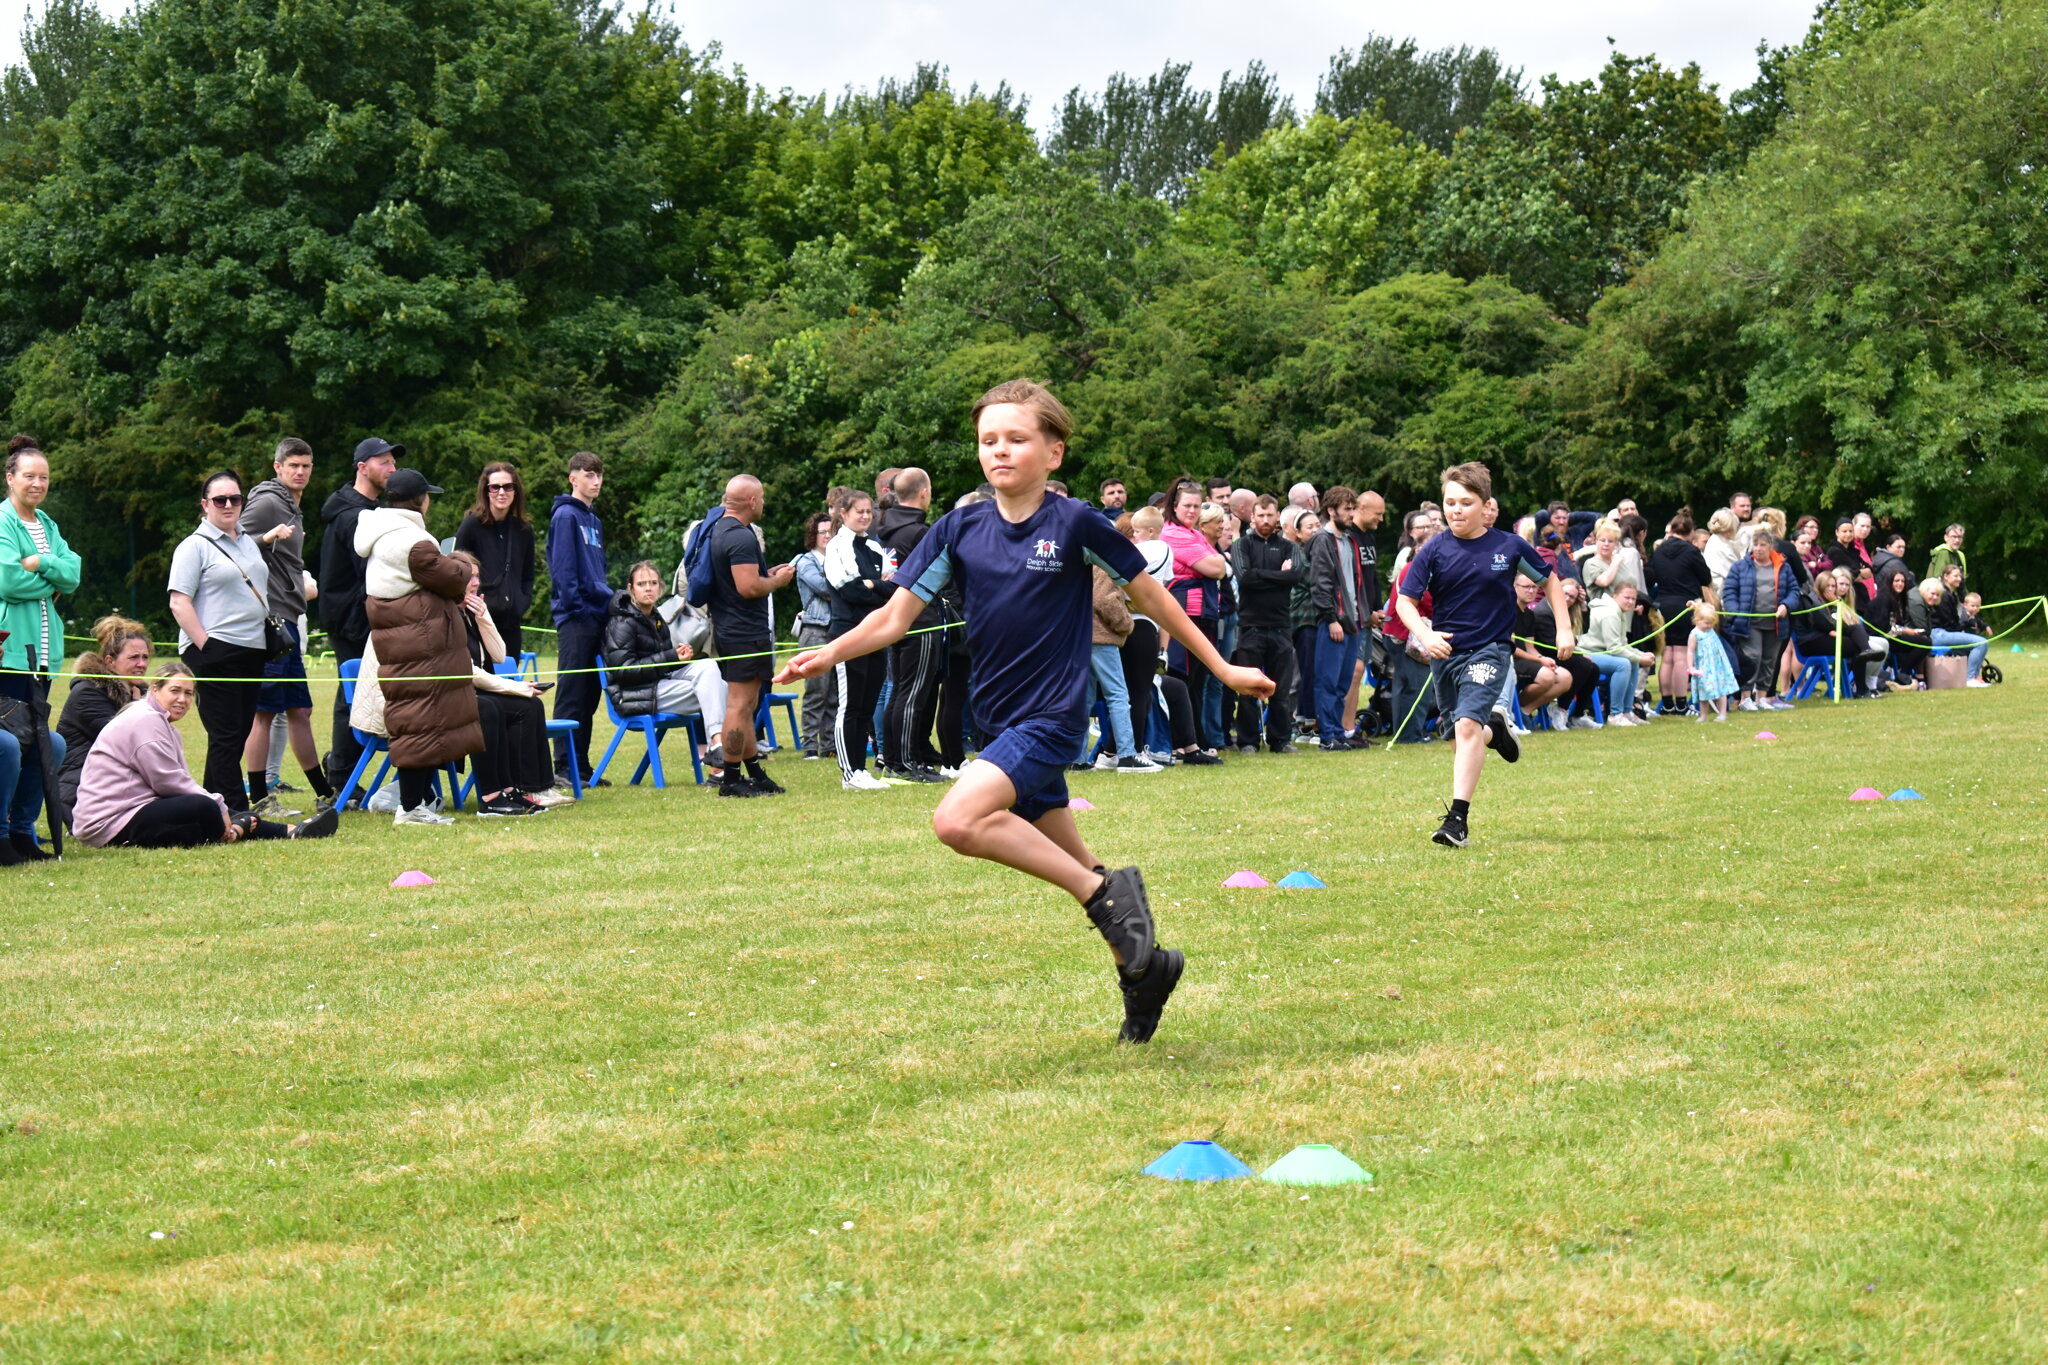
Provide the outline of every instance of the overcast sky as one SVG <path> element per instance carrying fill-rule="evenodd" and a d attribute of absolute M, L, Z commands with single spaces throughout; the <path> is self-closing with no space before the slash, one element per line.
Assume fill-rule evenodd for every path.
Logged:
<path fill-rule="evenodd" d="M 1786 44 L 1804 34 L 1813 0 L 1441 0 L 1421 7 L 1322 0 L 1049 0 L 1009 8 L 934 0 L 869 0 L 853 4 L 811 0 L 672 0 L 673 11 L 694 47 L 714 41 L 759 84 L 811 94 L 870 84 L 880 75 L 907 75 L 920 60 L 945 64 L 959 86 L 1004 82 L 1030 97 L 1032 122 L 1041 129 L 1057 100 L 1076 84 L 1094 91 L 1114 72 L 1151 73 L 1170 60 L 1191 62 L 1198 82 L 1212 88 L 1219 74 L 1262 59 L 1306 111 L 1330 55 L 1374 32 L 1413 37 L 1426 48 L 1491 45 L 1532 78 L 1552 71 L 1572 80 L 1594 75 L 1606 59 L 1609 38 L 1630 55 L 1653 53 L 1671 66 L 1694 60 L 1725 95 L 1753 79 L 1757 40 Z M 0 0 L 0 64 L 19 61 L 19 35 L 30 0 Z M 110 14 L 127 9 L 126 0 L 99 0 Z"/>

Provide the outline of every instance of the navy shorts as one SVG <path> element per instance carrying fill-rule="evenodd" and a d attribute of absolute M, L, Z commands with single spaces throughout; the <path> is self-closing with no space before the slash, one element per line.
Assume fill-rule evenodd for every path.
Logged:
<path fill-rule="evenodd" d="M 1509 643 L 1495 643 L 1457 652 L 1437 664 L 1435 682 L 1439 707 L 1446 725 L 1454 725 L 1457 719 L 1464 718 L 1485 725 L 1501 701 L 1504 682 L 1514 671 L 1514 656 Z"/>
<path fill-rule="evenodd" d="M 259 688 L 257 710 L 266 713 L 277 713 L 297 709 L 310 709 L 313 704 L 308 685 L 303 650 L 295 647 L 291 652 L 280 658 L 270 660 L 263 666 L 262 675 L 266 680 Z M 282 623 L 297 647 L 301 644 L 296 622 L 286 621 Z"/>
<path fill-rule="evenodd" d="M 1080 751 L 1084 735 L 1055 722 L 1039 720 L 1010 726 L 981 748 L 978 757 L 997 766 L 1010 780 L 1018 796 L 1010 811 L 1034 823 L 1047 813 L 1068 806 L 1067 769 Z"/>

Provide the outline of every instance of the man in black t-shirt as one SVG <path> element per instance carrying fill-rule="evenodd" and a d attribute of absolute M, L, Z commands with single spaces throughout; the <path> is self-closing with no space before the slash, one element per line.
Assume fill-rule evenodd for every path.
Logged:
<path fill-rule="evenodd" d="M 721 745 L 725 760 L 719 796 L 746 797 L 783 792 L 761 767 L 754 721 L 763 688 L 775 672 L 769 594 L 793 581 L 794 565 L 786 563 L 769 570 L 753 525 L 763 513 L 763 487 L 757 478 L 740 474 L 727 483 L 722 502 L 725 514 L 712 525 L 708 546 L 712 583 L 707 606 L 717 644 L 719 670 L 727 685 L 727 711 Z"/>

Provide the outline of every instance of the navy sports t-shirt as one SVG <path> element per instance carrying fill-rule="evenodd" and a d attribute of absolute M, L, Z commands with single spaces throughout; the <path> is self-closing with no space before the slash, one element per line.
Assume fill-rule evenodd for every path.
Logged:
<path fill-rule="evenodd" d="M 1121 586 L 1145 571 L 1144 556 L 1102 516 L 1073 499 L 1048 495 L 1039 509 L 1023 523 L 1006 523 L 993 500 L 958 508 L 941 517 L 899 567 L 894 581 L 928 603 L 951 581 L 961 584 L 971 665 L 970 690 L 976 723 L 991 736 L 1023 721 L 1051 720 L 1077 734 L 1085 729 L 1091 645 L 1094 628 L 1092 566 L 1099 565 Z"/>
<path fill-rule="evenodd" d="M 768 597 L 748 598 L 738 592 L 732 567 L 751 563 L 764 577 L 767 571 L 765 557 L 752 527 L 729 515 L 713 523 L 706 552 L 711 556 L 712 584 L 707 607 L 720 654 L 769 649 L 772 643 Z"/>
<path fill-rule="evenodd" d="M 1491 527 L 1480 536 L 1466 541 L 1447 531 L 1430 538 L 1411 558 L 1402 581 L 1402 595 L 1417 600 L 1425 593 L 1432 595 L 1433 629 L 1450 637 L 1453 652 L 1510 641 L 1519 607 L 1513 585 L 1517 571 L 1540 583 L 1548 579 L 1553 571 L 1527 540 Z"/>

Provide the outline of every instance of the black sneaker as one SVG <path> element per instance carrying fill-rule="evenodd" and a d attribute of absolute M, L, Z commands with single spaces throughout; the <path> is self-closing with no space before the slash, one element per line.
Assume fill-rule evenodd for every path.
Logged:
<path fill-rule="evenodd" d="M 479 803 L 478 818 L 494 818 L 521 817 L 537 813 L 542 809 L 521 796 L 509 792 Z"/>
<path fill-rule="evenodd" d="M 754 798 L 765 794 L 750 781 L 742 777 L 730 773 L 718 783 L 718 796 L 722 798 Z"/>
<path fill-rule="evenodd" d="M 312 817 L 290 827 L 289 836 L 297 839 L 311 839 L 328 837 L 336 832 L 339 822 L 338 812 L 331 805 Z"/>
<path fill-rule="evenodd" d="M 1466 817 L 1448 809 L 1439 828 L 1432 836 L 1432 841 L 1440 845 L 1457 848 L 1465 848 L 1469 842 L 1469 829 Z"/>
<path fill-rule="evenodd" d="M 1140 871 L 1134 866 L 1106 872 L 1103 886 L 1084 908 L 1087 915 L 1108 944 L 1118 967 L 1121 971 L 1143 973 L 1150 966 L 1154 949 L 1154 927 Z"/>
<path fill-rule="evenodd" d="M 1506 708 L 1497 706 L 1492 711 L 1489 718 L 1490 735 L 1487 746 L 1499 753 L 1504 761 L 1511 764 L 1517 762 L 1520 756 L 1519 742 L 1512 732 L 1510 715 Z M 1457 846 L 1464 846 L 1461 838 Z"/>
<path fill-rule="evenodd" d="M 1219 756 L 1204 750 L 1196 749 L 1185 754 L 1177 756 L 1179 762 L 1194 766 L 1206 766 L 1219 765 L 1223 762 Z"/>
<path fill-rule="evenodd" d="M 885 768 L 882 775 L 887 778 L 907 782 L 931 784 L 945 781 L 936 772 L 917 767 Z M 1089 764 L 1073 765 L 1078 769 L 1087 769 Z"/>
<path fill-rule="evenodd" d="M 786 793 L 786 788 L 776 782 L 764 772 L 758 776 L 749 775 L 745 780 L 759 795 L 774 795 Z"/>
<path fill-rule="evenodd" d="M 1323 752 L 1339 752 L 1348 751 L 1355 747 L 1349 741 L 1340 738 L 1325 741 L 1319 746 Z"/>
<path fill-rule="evenodd" d="M 1119 1041 L 1135 1044 L 1148 1043 L 1154 1035 L 1164 1008 L 1184 970 L 1184 955 L 1178 950 L 1161 948 L 1154 951 L 1152 964 L 1143 975 L 1134 979 L 1119 972 L 1119 983 L 1125 1006 L 1125 1018 L 1119 1034 Z"/>

